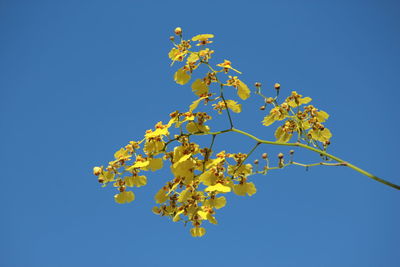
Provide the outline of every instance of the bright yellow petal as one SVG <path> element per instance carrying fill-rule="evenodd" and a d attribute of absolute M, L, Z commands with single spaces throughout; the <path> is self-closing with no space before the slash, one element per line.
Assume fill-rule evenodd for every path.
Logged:
<path fill-rule="evenodd" d="M 203 211 L 198 211 L 197 213 L 201 218 L 203 220 L 207 220 L 207 217 L 208 213 Z"/>
<path fill-rule="evenodd" d="M 148 168 L 152 171 L 156 171 L 162 168 L 163 166 L 163 162 L 162 158 L 155 158 L 151 159 L 151 160 Z"/>
<path fill-rule="evenodd" d="M 201 227 L 195 227 L 190 230 L 192 236 L 195 237 L 199 237 L 203 236 L 206 232 L 205 228 Z"/>
<path fill-rule="evenodd" d="M 192 196 L 192 192 L 188 189 L 184 189 L 186 190 L 183 190 L 180 194 L 178 198 L 178 202 L 185 202 Z"/>
<path fill-rule="evenodd" d="M 245 99 L 249 98 L 250 94 L 250 90 L 247 86 L 246 84 L 239 80 L 238 91 L 238 96 L 243 100 L 247 100 Z"/>
<path fill-rule="evenodd" d="M 242 110 L 241 104 L 238 104 L 236 101 L 232 100 L 225 100 L 226 104 L 232 111 L 236 113 L 240 113 Z"/>
<path fill-rule="evenodd" d="M 262 123 L 264 126 L 268 126 L 275 122 L 276 120 L 274 114 L 268 114 L 270 115 L 265 116 L 262 122 Z"/>
<path fill-rule="evenodd" d="M 189 57 L 187 59 L 188 64 L 190 62 L 195 62 L 199 60 L 199 56 L 195 53 L 191 53 Z"/>
<path fill-rule="evenodd" d="M 194 101 L 193 101 L 189 108 L 189 111 L 192 112 L 197 108 L 201 100 L 205 98 L 202 97 L 198 99 Z"/>
<path fill-rule="evenodd" d="M 186 71 L 181 68 L 174 74 L 174 78 L 175 82 L 181 85 L 183 85 L 187 83 L 190 80 L 191 76 L 191 75 L 186 72 Z"/>
<path fill-rule="evenodd" d="M 276 141 L 284 143 L 288 142 L 291 139 L 292 135 L 293 134 L 283 131 L 282 127 L 278 127 L 276 131 L 275 132 L 275 136 L 277 140 Z"/>
<path fill-rule="evenodd" d="M 312 98 L 308 97 L 303 97 L 305 98 L 300 98 L 299 100 L 299 104 L 302 105 L 302 104 L 306 104 L 312 101 Z"/>
<path fill-rule="evenodd" d="M 329 114 L 324 111 L 320 110 L 322 111 L 318 111 L 317 116 L 318 121 L 320 122 L 324 122 L 329 118 Z"/>
<path fill-rule="evenodd" d="M 154 198 L 155 198 L 156 203 L 160 204 L 165 202 L 168 198 L 168 196 L 162 187 L 157 193 Z"/>
<path fill-rule="evenodd" d="M 201 181 L 204 185 L 209 186 L 214 185 L 216 182 L 217 178 L 211 170 L 207 170 L 206 172 L 202 173 L 199 177 L 200 183 Z"/>
<path fill-rule="evenodd" d="M 180 213 L 181 215 L 184 211 L 185 210 L 180 210 L 182 211 L 177 212 L 175 216 L 173 218 L 173 222 L 176 222 L 180 220 L 181 218 L 180 217 Z"/>
<path fill-rule="evenodd" d="M 147 180 L 146 176 L 142 175 L 143 176 L 133 176 L 125 177 L 125 185 L 131 187 L 135 186 L 138 187 L 143 186 L 147 184 Z"/>
<path fill-rule="evenodd" d="M 201 79 L 196 79 L 192 84 L 191 88 L 194 93 L 199 96 L 208 93 L 209 89 L 206 83 Z"/>
<path fill-rule="evenodd" d="M 222 185 L 221 183 L 217 183 L 217 184 L 212 186 L 208 186 L 205 190 L 205 191 L 210 192 L 215 191 L 223 193 L 226 193 L 231 191 L 231 188 L 228 186 Z"/>
<path fill-rule="evenodd" d="M 132 202 L 135 198 L 135 196 L 133 192 L 131 191 L 125 191 L 115 195 L 114 198 L 115 202 L 122 204 Z"/>
<path fill-rule="evenodd" d="M 256 191 L 257 191 L 255 186 L 251 181 L 250 183 L 236 184 L 233 189 L 235 194 L 242 196 L 244 196 L 247 194 L 250 196 L 256 193 Z"/>
<path fill-rule="evenodd" d="M 195 122 L 190 122 L 186 125 L 186 129 L 189 133 L 208 132 L 210 131 L 210 129 L 209 127 L 205 125 L 201 125 Z"/>
<path fill-rule="evenodd" d="M 212 38 L 215 36 L 212 34 L 199 34 L 201 35 L 197 35 L 192 38 L 192 41 L 199 41 L 206 40 L 210 38 Z"/>

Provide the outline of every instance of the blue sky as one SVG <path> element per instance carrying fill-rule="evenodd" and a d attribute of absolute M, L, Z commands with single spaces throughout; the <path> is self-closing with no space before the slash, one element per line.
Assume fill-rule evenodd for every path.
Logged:
<path fill-rule="evenodd" d="M 380 184 L 350 169 L 342 167 L 315 167 L 307 172 L 298 166 L 252 178 L 259 191 L 251 197 L 228 196 L 228 205 L 218 212 L 218 226 L 207 225 L 207 236 L 193 239 L 184 226 L 152 214 L 153 196 L 171 175 L 165 170 L 148 174 L 149 185 L 135 190 L 136 200 L 129 205 L 119 205 L 113 202 L 114 188 L 100 188 L 92 172 L 92 166 L 107 164 L 114 152 L 131 140 L 141 139 L 145 131 L 161 120 L 166 121 L 170 112 L 185 109 L 195 98 L 189 87 L 175 84 L 172 78 L 175 68 L 171 68 L 167 54 L 171 46 L 168 38 L 176 26 L 181 26 L 188 37 L 201 33 L 214 33 L 215 63 L 229 58 L 243 73 L 242 79 L 251 86 L 257 80 L 270 89 L 276 81 L 282 83 L 282 94 L 288 94 L 293 90 L 313 98 L 315 105 L 332 115 L 326 125 L 333 133 L 331 152 L 381 177 L 400 184 L 398 172 L 398 110 L 400 75 L 400 33 L 397 1 L 352 1 L 67 1 L 0 1 L 0 148 L 1 175 L 0 266 L 8 266 L 140 266 L 336 266 L 398 266 L 400 236 L 399 191 Z M 243 104 L 244 114 L 234 116 L 235 126 L 267 139 L 272 139 L 272 130 L 259 125 L 264 113 L 259 111 L 260 99 L 253 97 Z M 247 153 L 252 141 L 234 134 L 228 134 L 216 144 L 216 148 Z M 318 159 L 315 155 L 297 149 L 295 156 L 307 163 Z M 267 152 L 272 155 L 290 150 L 282 147 L 262 147 L 255 153 Z"/>

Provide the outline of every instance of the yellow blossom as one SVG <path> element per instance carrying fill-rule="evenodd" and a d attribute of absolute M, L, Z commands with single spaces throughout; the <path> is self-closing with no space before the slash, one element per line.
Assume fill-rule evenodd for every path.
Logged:
<path fill-rule="evenodd" d="M 254 183 L 250 182 L 250 183 L 245 182 L 241 184 L 238 184 L 234 185 L 233 189 L 235 194 L 242 196 L 245 196 L 246 194 L 250 196 L 256 193 L 256 191 L 257 191 L 255 186 Z"/>
<path fill-rule="evenodd" d="M 203 236 L 206 232 L 205 228 L 201 227 L 195 227 L 190 230 L 192 236 L 195 237 L 199 237 Z"/>
<path fill-rule="evenodd" d="M 218 67 L 222 67 L 223 68 L 225 73 L 227 73 L 229 69 L 230 69 L 240 74 L 242 74 L 242 73 L 231 66 L 231 62 L 228 60 L 224 60 L 224 62 L 222 63 L 217 64 Z"/>
<path fill-rule="evenodd" d="M 191 75 L 187 73 L 187 71 L 182 68 L 180 68 L 174 75 L 174 79 L 178 84 L 183 85 L 187 83 L 190 80 L 191 76 Z"/>
<path fill-rule="evenodd" d="M 114 196 L 115 202 L 122 204 L 132 202 L 135 198 L 135 196 L 133 192 L 131 191 L 124 191 L 119 193 Z"/>
<path fill-rule="evenodd" d="M 198 41 L 200 42 L 196 45 L 198 46 L 205 45 L 213 42 L 208 40 L 209 39 L 214 37 L 214 35 L 212 34 L 199 34 L 201 35 L 194 36 L 192 39 L 192 41 Z"/>

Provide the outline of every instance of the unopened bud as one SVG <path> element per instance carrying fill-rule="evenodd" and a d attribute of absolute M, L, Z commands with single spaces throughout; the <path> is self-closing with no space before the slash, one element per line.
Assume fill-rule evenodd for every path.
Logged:
<path fill-rule="evenodd" d="M 100 167 L 94 167 L 93 170 L 93 174 L 97 176 L 101 174 L 102 170 L 102 168 Z"/>
<path fill-rule="evenodd" d="M 271 97 L 270 97 L 266 99 L 266 103 L 270 104 L 271 103 L 275 100 Z"/>
<path fill-rule="evenodd" d="M 279 159 L 281 159 L 285 156 L 284 155 L 283 153 L 279 153 L 278 156 Z"/>
<path fill-rule="evenodd" d="M 102 177 L 98 177 L 98 181 L 99 183 L 103 183 L 104 182 L 104 178 Z"/>
<path fill-rule="evenodd" d="M 255 87 L 259 88 L 263 85 L 259 82 L 256 82 L 255 85 Z"/>
<path fill-rule="evenodd" d="M 330 141 L 328 140 L 324 142 L 325 147 L 326 146 L 330 145 Z"/>
<path fill-rule="evenodd" d="M 255 165 L 259 164 L 259 160 L 257 158 L 255 161 L 254 159 L 254 164 L 257 164 Z"/>
<path fill-rule="evenodd" d="M 266 108 L 266 106 L 264 105 L 259 108 L 261 110 L 265 110 Z"/>
<path fill-rule="evenodd" d="M 263 159 L 267 159 L 268 158 L 268 154 L 267 153 L 263 153 L 262 156 Z"/>
<path fill-rule="evenodd" d="M 174 41 L 175 39 L 175 37 L 173 36 L 171 36 L 169 37 L 170 41 Z"/>
<path fill-rule="evenodd" d="M 181 35 L 182 33 L 182 29 L 179 27 L 177 27 L 177 29 L 176 27 L 174 31 L 176 35 Z"/>
<path fill-rule="evenodd" d="M 292 155 L 294 154 L 294 150 L 290 150 L 289 154 L 290 152 L 290 155 Z"/>
<path fill-rule="evenodd" d="M 279 90 L 281 85 L 279 83 L 275 83 L 274 88 L 277 90 Z"/>
<path fill-rule="evenodd" d="M 127 189 L 126 188 L 125 186 L 121 186 L 120 188 L 119 186 L 119 191 L 122 192 L 123 192 Z"/>

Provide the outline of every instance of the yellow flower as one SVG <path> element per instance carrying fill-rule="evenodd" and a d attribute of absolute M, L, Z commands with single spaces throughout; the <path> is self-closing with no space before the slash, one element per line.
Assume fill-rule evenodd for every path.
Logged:
<path fill-rule="evenodd" d="M 224 62 L 216 65 L 219 67 L 222 67 L 223 68 L 225 73 L 227 73 L 229 70 L 230 69 L 240 74 L 242 74 L 241 72 L 235 69 L 231 66 L 231 62 L 228 60 L 224 60 Z"/>
<path fill-rule="evenodd" d="M 121 149 L 117 151 L 114 155 L 115 159 L 121 161 L 125 161 L 130 159 L 131 157 L 131 156 L 128 151 L 128 150 L 124 149 L 126 148 L 121 148 Z"/>
<path fill-rule="evenodd" d="M 225 103 L 224 101 L 220 101 L 216 104 L 213 104 L 213 109 L 217 110 L 220 115 L 222 112 L 222 110 L 225 110 L 227 105 L 229 109 L 236 113 L 240 113 L 242 111 L 241 104 L 238 104 L 236 101 L 232 100 L 225 100 Z M 226 105 L 225 104 L 226 102 Z"/>
<path fill-rule="evenodd" d="M 140 176 L 133 176 L 125 177 L 125 185 L 131 187 L 135 187 L 133 186 L 139 187 L 143 186 L 147 184 L 147 180 L 146 176 L 142 176 L 144 175 Z"/>
<path fill-rule="evenodd" d="M 271 109 L 270 114 L 263 118 L 262 124 L 265 126 L 268 126 L 272 124 L 274 122 L 278 120 L 282 120 L 286 118 L 288 114 L 286 110 L 283 108 L 278 106 Z"/>
<path fill-rule="evenodd" d="M 228 186 L 226 186 L 220 183 L 216 183 L 218 184 L 212 186 L 208 186 L 205 190 L 207 192 L 211 192 L 215 191 L 219 193 L 226 193 L 231 191 L 231 188 Z"/>
<path fill-rule="evenodd" d="M 174 74 L 174 78 L 175 82 L 181 85 L 183 85 L 187 83 L 190 80 L 191 76 L 192 75 L 188 74 L 186 70 L 182 68 L 181 68 Z"/>
<path fill-rule="evenodd" d="M 210 131 L 210 130 L 209 126 L 204 125 L 196 122 L 189 122 L 186 126 L 186 130 L 190 133 L 196 133 L 200 132 L 205 133 Z"/>
<path fill-rule="evenodd" d="M 237 76 L 231 77 L 233 76 L 229 76 L 230 79 L 227 81 L 227 85 L 235 87 L 238 91 L 237 92 L 238 96 L 243 100 L 246 100 L 250 95 L 250 90 L 247 86 L 247 85 L 237 78 Z"/>
<path fill-rule="evenodd" d="M 114 198 L 115 202 L 122 204 L 132 202 L 135 198 L 135 196 L 133 192 L 131 191 L 124 191 L 115 195 Z"/>
<path fill-rule="evenodd" d="M 154 198 L 155 198 L 156 202 L 156 203 L 160 204 L 165 202 L 168 198 L 168 195 L 164 189 L 165 188 L 161 188 L 157 193 Z"/>
<path fill-rule="evenodd" d="M 183 50 L 175 48 L 172 48 L 168 54 L 169 57 L 173 62 L 172 62 L 171 66 L 174 62 L 174 61 L 183 61 L 184 58 L 187 53 L 187 50 Z"/>
<path fill-rule="evenodd" d="M 200 79 L 196 79 L 192 84 L 191 86 L 192 90 L 197 96 L 201 96 L 209 93 L 209 89 L 208 85 L 203 81 L 205 80 Z"/>
<path fill-rule="evenodd" d="M 292 136 L 292 132 L 286 131 L 284 127 L 285 126 L 279 126 L 275 132 L 275 134 L 274 134 L 278 142 L 281 142 L 286 143 L 290 140 Z"/>
<path fill-rule="evenodd" d="M 192 236 L 195 237 L 199 237 L 203 236 L 206 232 L 205 228 L 201 227 L 195 227 L 190 230 Z"/>
<path fill-rule="evenodd" d="M 250 183 L 245 182 L 241 184 L 238 184 L 234 185 L 233 189 L 235 194 L 242 196 L 245 196 L 246 194 L 250 196 L 256 193 L 256 191 L 257 191 L 255 186 L 254 183 L 250 182 Z"/>
<path fill-rule="evenodd" d="M 212 34 L 199 34 L 201 35 L 194 36 L 192 39 L 192 41 L 198 41 L 200 42 L 196 45 L 198 46 L 205 45 L 213 42 L 208 40 L 208 39 L 213 38 L 214 38 L 214 35 Z"/>
<path fill-rule="evenodd" d="M 302 95 L 299 94 L 295 91 L 294 91 L 290 94 L 292 95 L 288 97 L 285 102 L 289 104 L 288 105 L 294 108 L 300 106 L 300 105 L 309 103 L 312 99 L 310 97 L 306 97 L 302 98 Z"/>
<path fill-rule="evenodd" d="M 219 209 L 225 206 L 226 204 L 226 198 L 223 196 L 216 198 L 211 198 L 204 201 L 204 206 L 208 206 L 214 208 Z"/>
<path fill-rule="evenodd" d="M 308 133 L 310 136 L 311 134 L 312 139 L 317 140 L 321 142 L 329 141 L 332 136 L 332 134 L 328 128 L 325 128 L 321 130 L 319 129 L 311 129 Z"/>

